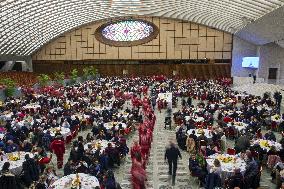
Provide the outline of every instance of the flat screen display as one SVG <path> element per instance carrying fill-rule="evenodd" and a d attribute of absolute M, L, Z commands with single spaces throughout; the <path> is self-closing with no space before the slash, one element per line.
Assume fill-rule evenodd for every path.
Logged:
<path fill-rule="evenodd" d="M 244 57 L 242 60 L 242 67 L 247 68 L 258 68 L 259 66 L 259 57 Z"/>

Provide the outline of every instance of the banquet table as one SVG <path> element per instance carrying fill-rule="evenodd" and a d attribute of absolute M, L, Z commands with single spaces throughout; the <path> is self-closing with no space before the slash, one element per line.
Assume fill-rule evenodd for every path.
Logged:
<path fill-rule="evenodd" d="M 207 168 L 209 172 L 210 168 L 211 166 L 212 168 L 215 159 L 217 159 L 220 161 L 221 165 L 222 175 L 221 174 L 222 179 L 228 178 L 228 177 L 233 175 L 236 168 L 240 169 L 240 171 L 242 174 L 244 173 L 246 169 L 246 162 L 237 155 L 221 154 L 214 154 L 212 155 L 207 157 L 206 161 L 207 163 Z"/>
<path fill-rule="evenodd" d="M 187 131 L 188 136 L 189 135 L 192 134 L 192 131 L 195 130 L 195 134 L 198 138 L 201 134 L 199 131 L 199 129 L 191 129 Z M 212 134 L 209 133 L 211 132 L 207 129 L 202 129 L 204 132 L 206 137 L 208 138 L 212 138 Z"/>
<path fill-rule="evenodd" d="M 257 106 L 257 110 L 259 111 L 263 109 L 263 108 L 269 112 L 273 111 L 272 110 L 272 108 L 267 106 Z"/>
<path fill-rule="evenodd" d="M 11 155 L 16 156 L 18 156 L 18 152 L 17 152 L 6 154 L 3 156 L 3 161 L 0 161 L 0 167 L 2 167 L 3 166 L 5 162 L 9 162 L 10 164 L 10 170 L 13 174 L 18 175 L 21 173 L 22 169 L 22 165 L 25 160 L 25 155 L 28 154 L 29 154 L 32 159 L 34 157 L 32 153 L 26 152 L 22 152 L 21 150 L 20 155 L 20 159 L 15 161 L 11 160 L 10 160 L 7 158 Z"/>
<path fill-rule="evenodd" d="M 98 148 L 99 145 L 101 148 L 101 152 L 105 150 L 105 149 L 108 145 L 108 143 L 111 143 L 114 148 L 115 144 L 115 143 L 105 140 L 96 140 L 85 144 L 84 147 L 85 150 L 87 150 L 89 145 L 93 146 L 92 147 L 92 151 L 90 152 L 94 153 Z"/>
<path fill-rule="evenodd" d="M 259 140 L 255 140 L 252 142 L 252 146 L 257 145 L 258 145 L 264 150 L 267 152 L 271 149 L 271 146 L 275 146 L 276 150 L 276 151 L 280 151 L 282 148 L 281 144 L 277 142 L 271 141 L 272 140 L 257 139 Z"/>
<path fill-rule="evenodd" d="M 93 176 L 81 173 L 78 174 L 81 182 L 81 189 L 95 189 L 95 187 L 100 187 L 99 182 L 97 178 Z M 72 182 L 76 177 L 76 174 L 71 174 L 66 176 L 65 176 L 59 179 L 52 184 L 49 188 L 50 189 L 67 189 L 71 188 Z"/>
<path fill-rule="evenodd" d="M 185 116 L 185 120 L 187 121 L 191 119 L 195 122 L 203 122 L 205 119 L 202 117 L 197 117 L 195 118 L 191 116 Z"/>
<path fill-rule="evenodd" d="M 35 109 L 40 108 L 42 107 L 38 104 L 28 104 L 22 107 L 25 109 Z"/>
<path fill-rule="evenodd" d="M 52 137 L 54 137 L 56 133 L 57 130 L 60 130 L 60 132 L 64 139 L 66 139 L 67 136 L 71 134 L 71 130 L 69 128 L 61 127 L 58 127 L 50 129 L 50 133 Z M 45 133 L 46 133 L 47 130 L 42 131 Z"/>
<path fill-rule="evenodd" d="M 107 129 L 111 129 L 115 123 L 116 126 L 115 127 L 116 130 L 120 129 L 119 128 L 119 124 L 121 124 L 123 129 L 125 129 L 127 127 L 125 123 L 119 122 L 107 122 L 109 123 L 104 123 L 104 127 Z"/>
<path fill-rule="evenodd" d="M 271 121 L 273 121 L 279 124 L 280 123 L 284 120 L 280 117 L 282 116 L 277 115 L 273 115 L 272 117 L 271 115 Z"/>
<path fill-rule="evenodd" d="M 6 113 L 2 113 L 0 116 L 1 119 L 6 120 L 11 120 L 11 118 L 13 114 L 12 112 L 8 112 Z"/>
<path fill-rule="evenodd" d="M 228 127 L 232 126 L 238 130 L 239 131 L 243 131 L 241 130 L 247 129 L 245 128 L 249 125 L 248 124 L 241 122 L 234 122 L 233 126 L 231 122 L 230 121 L 227 125 Z"/>

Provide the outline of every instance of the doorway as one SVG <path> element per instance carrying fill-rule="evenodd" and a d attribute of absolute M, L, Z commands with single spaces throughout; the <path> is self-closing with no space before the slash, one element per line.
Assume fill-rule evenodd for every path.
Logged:
<path fill-rule="evenodd" d="M 272 84 L 276 84 L 277 76 L 277 74 L 278 68 L 269 68 L 268 72 L 269 70 L 268 77 L 268 83 Z"/>

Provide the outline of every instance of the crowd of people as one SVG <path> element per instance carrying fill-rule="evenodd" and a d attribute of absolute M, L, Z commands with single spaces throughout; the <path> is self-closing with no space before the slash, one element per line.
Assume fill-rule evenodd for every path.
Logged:
<path fill-rule="evenodd" d="M 281 95 L 274 95 L 275 100 L 267 94 L 261 97 L 235 91 L 231 89 L 230 80 L 226 79 L 210 80 L 184 79 L 172 79 L 161 76 L 159 77 L 142 77 L 124 78 L 113 77 L 99 78 L 70 86 L 62 87 L 47 86 L 36 91 L 32 88 L 25 89 L 22 96 L 18 98 L 9 97 L 1 104 L 0 125 L 0 164 L 2 168 L 0 180 L 0 188 L 20 188 L 33 186 L 38 189 L 52 187 L 60 178 L 58 171 L 63 169 L 64 175 L 83 174 L 96 177 L 100 188 L 111 189 L 120 187 L 114 175 L 113 171 L 129 153 L 132 161 L 131 178 L 133 188 L 138 189 L 146 188 L 147 175 L 145 171 L 148 163 L 156 118 L 154 111 L 157 105 L 158 110 L 167 109 L 165 118 L 171 117 L 173 108 L 178 107 L 178 101 L 182 107 L 173 113 L 173 122 L 175 126 L 177 144 L 180 149 L 189 152 L 189 168 L 191 176 L 198 178 L 201 186 L 210 189 L 216 187 L 241 188 L 258 188 L 263 165 L 271 170 L 271 176 L 280 188 L 284 177 L 284 167 L 282 162 L 284 158 L 284 137 L 279 141 L 275 134 L 284 130 L 283 116 L 279 112 Z M 169 173 L 172 177 L 172 184 L 175 185 L 178 158 L 183 158 L 172 140 L 165 153 L 165 158 L 169 165 Z M 137 128 L 140 141 L 134 141 L 131 147 L 127 147 L 127 141 L 131 134 Z M 172 93 L 171 102 L 159 97 L 160 93 Z M 79 136 L 81 131 L 87 132 L 87 136 Z M 57 158 L 57 167 L 53 165 L 53 158 Z M 237 168 L 227 167 L 231 164 L 239 165 Z M 70 156 L 64 161 L 67 150 Z M 235 142 L 233 146 L 228 145 Z"/>
<path fill-rule="evenodd" d="M 274 132 L 282 132 L 284 127 L 283 116 L 279 114 L 279 110 L 280 102 L 267 95 L 261 97 L 233 91 L 227 83 L 219 80 L 211 81 L 184 80 L 175 83 L 173 87 L 168 86 L 174 94 L 181 98 L 181 109 L 174 113 L 174 120 L 177 125 L 176 130 L 176 137 L 179 148 L 188 151 L 190 155 L 189 164 L 189 168 L 192 176 L 198 178 L 201 186 L 206 188 L 223 187 L 233 188 L 237 187 L 242 188 L 255 188 L 259 187 L 262 165 L 269 165 L 268 169 L 272 171 L 273 180 L 276 178 L 275 171 L 279 175 L 276 183 L 279 188 L 284 178 L 281 176 L 284 147 L 283 138 L 277 142 Z M 225 170 L 227 165 L 231 162 L 230 158 L 234 161 L 245 164 L 242 169 L 237 168 Z M 228 147 L 228 139 L 232 144 L 235 140 L 235 145 Z M 193 98 L 197 102 L 196 106 L 192 104 Z M 210 159 L 215 160 L 209 165 Z"/>
<path fill-rule="evenodd" d="M 154 126 L 154 115 L 150 107 L 149 99 L 147 99 L 147 93 L 142 100 L 142 89 L 148 86 L 150 80 L 140 78 L 130 79 L 132 80 L 114 78 L 101 78 L 70 86 L 56 88 L 51 86 L 43 88 L 37 91 L 29 87 L 20 98 L 7 98 L 1 107 L 0 146 L 1 150 L 2 174 L 0 178 L 0 186 L 6 188 L 13 188 L 29 187 L 34 184 L 38 188 L 44 188 L 51 187 L 54 182 L 59 179 L 57 171 L 64 167 L 64 175 L 83 173 L 94 176 L 98 179 L 101 188 L 118 188 L 118 184 L 115 180 L 114 175 L 112 171 L 114 167 L 120 166 L 120 162 L 124 159 L 129 150 L 126 142 L 128 136 L 135 130 L 135 126 L 142 124 L 139 129 L 141 136 L 140 144 L 142 148 L 143 169 L 145 169 L 151 143 L 145 143 L 143 139 L 146 129 L 147 141 Z M 8 155 L 12 153 L 16 157 L 19 151 L 19 159 L 24 160 L 18 173 L 18 168 L 10 168 L 10 163 Z M 67 146 L 71 148 L 69 157 L 67 162 L 64 166 L 64 156 Z M 89 130 L 90 132 L 86 137 L 78 136 L 78 133 L 83 130 Z M 53 155 L 57 157 L 57 169 L 52 164 Z M 13 176 L 13 182 L 9 182 L 6 176 Z M 24 158 L 20 157 L 20 152 L 26 153 Z"/>

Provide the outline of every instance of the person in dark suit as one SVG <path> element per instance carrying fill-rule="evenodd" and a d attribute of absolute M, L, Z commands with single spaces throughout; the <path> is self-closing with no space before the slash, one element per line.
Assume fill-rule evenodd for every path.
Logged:
<path fill-rule="evenodd" d="M 29 157 L 29 154 L 26 154 L 25 156 L 25 160 L 22 165 L 23 169 L 23 180 L 26 186 L 29 187 L 33 181 L 37 181 L 39 179 L 39 175 L 40 173 L 38 164 L 35 161 L 35 160 Z"/>
<path fill-rule="evenodd" d="M 253 75 L 253 84 L 257 83 L 256 82 L 256 75 Z"/>
<path fill-rule="evenodd" d="M 169 166 L 169 175 L 172 175 L 172 185 L 175 185 L 175 181 L 177 166 L 178 156 L 181 160 L 182 158 L 181 154 L 178 148 L 172 141 L 170 141 L 169 145 L 166 149 L 165 156 L 164 158 L 166 162 L 167 159 Z"/>
<path fill-rule="evenodd" d="M 16 180 L 15 175 L 12 174 L 9 169 L 10 165 L 10 163 L 9 162 L 5 162 L 2 168 L 0 176 L 0 188 L 3 189 L 11 189 L 20 188 L 17 184 Z"/>
<path fill-rule="evenodd" d="M 227 187 L 230 189 L 232 189 L 238 187 L 241 189 L 244 189 L 245 187 L 244 179 L 242 173 L 240 172 L 240 168 L 239 170 L 238 168 L 234 170 L 234 175 L 232 175 L 232 176 L 228 178 L 227 183 Z"/>

